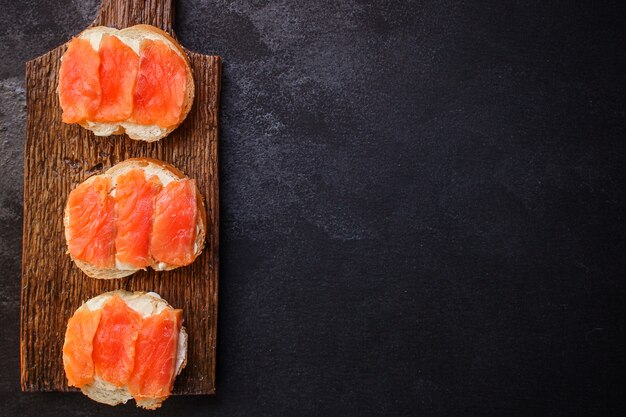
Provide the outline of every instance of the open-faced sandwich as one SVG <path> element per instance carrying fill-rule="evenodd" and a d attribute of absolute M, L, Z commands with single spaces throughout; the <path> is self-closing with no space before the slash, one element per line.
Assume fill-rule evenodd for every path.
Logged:
<path fill-rule="evenodd" d="M 66 123 L 77 123 L 99 136 L 126 133 L 130 138 L 150 142 L 158 140 L 166 136 L 182 123 L 192 106 L 194 95 L 194 82 L 187 54 L 179 44 L 167 33 L 151 25 L 138 25 L 120 30 L 101 26 L 87 29 L 69 42 L 68 47 L 61 59 L 58 88 L 59 101 L 63 111 L 62 120 Z"/>
<path fill-rule="evenodd" d="M 94 297 L 83 304 L 68 321 L 63 348 L 63 363 L 69 385 L 79 388 L 93 400 L 110 405 L 116 405 L 134 398 L 138 406 L 148 409 L 157 409 L 170 394 L 176 377 L 186 365 L 187 335 L 182 323 L 182 310 L 173 308 L 156 293 L 113 291 Z"/>
<path fill-rule="evenodd" d="M 192 263 L 201 252 L 204 246 L 206 231 L 206 215 L 202 198 L 194 180 L 188 178 L 173 166 L 158 160 L 143 158 L 133 158 L 115 165 L 102 174 L 90 177 L 70 192 L 64 214 L 65 235 L 69 254 L 79 268 L 91 277 L 105 279 L 125 277 L 149 266 L 156 270 L 169 270 Z"/>

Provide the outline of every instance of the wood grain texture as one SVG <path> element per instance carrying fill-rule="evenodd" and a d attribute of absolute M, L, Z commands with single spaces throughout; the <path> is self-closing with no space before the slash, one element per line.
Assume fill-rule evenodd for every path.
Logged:
<path fill-rule="evenodd" d="M 103 0 L 98 14 L 92 26 L 104 26 L 115 27 L 120 29 L 138 24 L 149 24 L 160 28 L 174 35 L 173 26 L 174 8 L 171 0 Z"/>
<path fill-rule="evenodd" d="M 67 321 L 82 302 L 101 293 L 116 289 L 157 292 L 173 306 L 184 310 L 185 325 L 189 336 L 187 367 L 177 379 L 174 388 L 174 394 L 213 394 L 214 389 L 217 306 L 219 216 L 218 181 L 218 114 L 221 66 L 220 57 L 188 52 L 195 80 L 196 95 L 193 107 L 183 124 L 168 137 L 156 143 L 136 142 L 125 136 L 98 137 L 77 125 L 63 125 L 56 89 L 60 58 L 66 49 L 64 45 L 26 64 L 27 120 L 24 159 L 24 222 L 21 309 L 21 386 L 24 391 L 73 390 L 68 388 L 62 365 L 62 345 Z M 192 265 L 168 272 L 142 271 L 124 279 L 103 281 L 89 278 L 74 265 L 66 253 L 66 244 L 63 233 L 62 214 L 69 192 L 89 176 L 101 172 L 130 157 L 152 157 L 171 163 L 196 180 L 205 200 L 207 215 L 207 242 L 204 251 Z M 111 1 L 104 2 L 94 25 L 106 25 L 120 28 L 139 23 L 150 23 L 171 32 L 173 13 L 171 1 Z"/>

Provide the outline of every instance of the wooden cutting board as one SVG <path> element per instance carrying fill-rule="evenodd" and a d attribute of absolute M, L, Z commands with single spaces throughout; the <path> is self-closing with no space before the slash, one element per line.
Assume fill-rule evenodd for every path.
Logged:
<path fill-rule="evenodd" d="M 174 394 L 213 394 L 215 389 L 215 357 L 217 308 L 219 213 L 218 184 L 218 111 L 220 87 L 221 60 L 219 56 L 209 56 L 188 52 L 194 73 L 196 98 L 190 113 L 181 126 L 166 138 L 151 144 L 130 140 L 126 136 L 98 137 L 78 126 L 61 123 L 61 112 L 56 91 L 60 59 L 66 48 L 65 44 L 26 64 L 27 120 L 24 159 L 24 220 L 21 310 L 21 385 L 23 391 L 69 391 L 62 364 L 62 346 L 67 321 L 82 302 L 101 293 L 117 289 L 157 292 L 173 306 L 184 310 L 185 325 L 189 334 L 187 366 L 176 380 Z M 192 265 L 169 272 L 142 271 L 124 279 L 106 281 L 89 278 L 74 266 L 67 254 L 62 221 L 63 211 L 69 192 L 89 176 L 101 172 L 130 157 L 152 157 L 171 163 L 196 180 L 204 198 L 207 211 L 207 242 L 203 253 Z M 142 23 L 157 26 L 173 35 L 173 0 L 104 0 L 94 24 L 122 28 Z"/>

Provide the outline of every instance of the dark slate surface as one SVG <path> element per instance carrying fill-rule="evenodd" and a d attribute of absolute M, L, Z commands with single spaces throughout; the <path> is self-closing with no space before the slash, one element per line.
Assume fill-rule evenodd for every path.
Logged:
<path fill-rule="evenodd" d="M 578 6 L 566 1 L 470 2 L 437 1 L 416 3 L 383 1 L 223 2 L 179 0 L 176 26 L 183 45 L 203 53 L 219 53 L 224 59 L 221 145 L 221 269 L 216 397 L 172 397 L 156 415 L 231 416 L 516 416 L 622 416 L 626 414 L 626 313 L 625 70 L 625 29 L 618 4 Z M 24 113 L 23 62 L 60 44 L 89 24 L 95 15 L 96 0 L 0 1 L 0 241 L 2 338 L 0 348 L 0 414 L 10 416 L 148 415 L 129 406 L 114 408 L 98 405 L 78 394 L 19 393 L 18 331 Z"/>

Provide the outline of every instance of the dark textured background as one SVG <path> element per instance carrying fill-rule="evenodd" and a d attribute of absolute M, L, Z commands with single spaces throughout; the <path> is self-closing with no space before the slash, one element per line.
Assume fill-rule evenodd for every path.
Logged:
<path fill-rule="evenodd" d="M 221 264 L 216 397 L 172 397 L 156 415 L 233 416 L 624 416 L 626 412 L 626 200 L 625 27 L 619 4 L 577 6 L 568 1 L 471 2 L 341 1 L 264 2 L 179 0 L 176 23 L 180 41 L 194 51 L 220 54 L 224 59 L 221 129 Z M 115 408 L 94 404 L 80 394 L 20 393 L 18 334 L 24 112 L 23 62 L 57 46 L 88 25 L 95 16 L 97 0 L 0 1 L 0 306 L 3 325 L 0 346 L 0 414 L 10 416 L 149 415 L 129 405 Z"/>

